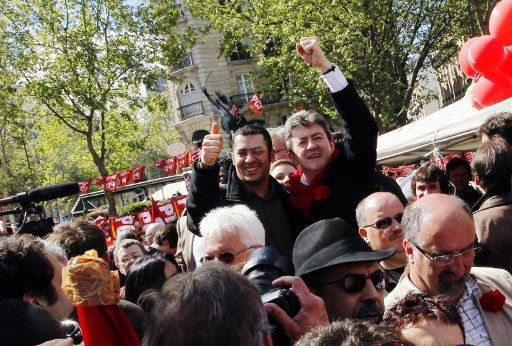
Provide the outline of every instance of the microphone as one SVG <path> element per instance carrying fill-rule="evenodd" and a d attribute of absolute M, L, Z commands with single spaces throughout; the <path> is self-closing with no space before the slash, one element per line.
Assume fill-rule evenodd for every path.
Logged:
<path fill-rule="evenodd" d="M 74 182 L 75 183 L 67 183 L 52 185 L 44 187 L 40 187 L 23 192 L 17 194 L 17 195 L 5 198 L 0 200 L 0 206 L 2 205 L 15 204 L 13 203 L 25 204 L 29 203 L 46 201 L 68 196 L 73 195 L 79 193 L 79 187 L 78 183 Z"/>

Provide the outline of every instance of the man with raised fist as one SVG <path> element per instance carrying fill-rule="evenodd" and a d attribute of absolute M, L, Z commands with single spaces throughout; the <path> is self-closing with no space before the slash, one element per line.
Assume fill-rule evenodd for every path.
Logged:
<path fill-rule="evenodd" d="M 212 123 L 210 134 L 205 136 L 199 160 L 194 165 L 190 185 L 190 192 L 187 199 L 188 227 L 194 233 L 199 235 L 198 226 L 205 214 L 216 207 L 237 204 L 244 204 L 256 212 L 265 229 L 265 246 L 275 246 L 282 255 L 290 258 L 296 233 L 293 222 L 293 212 L 287 192 L 269 173 L 271 160 L 273 156 L 271 137 L 266 129 L 258 125 L 246 125 L 236 131 L 233 140 L 233 164 L 229 170 L 227 184 L 219 184 L 219 167 L 217 160 L 221 153 L 223 146 L 223 138 L 219 131 L 218 123 Z M 225 219 L 226 227 L 231 227 L 230 220 Z"/>
<path fill-rule="evenodd" d="M 313 37 L 302 37 L 296 45 L 297 52 L 304 61 L 318 70 L 329 89 L 335 107 L 344 122 L 345 134 L 343 143 L 336 144 L 325 117 L 312 110 L 303 110 L 293 114 L 287 120 L 285 126 L 285 137 L 290 156 L 300 167 L 290 181 L 291 202 L 296 211 L 296 221 L 301 229 L 320 220 L 340 217 L 356 229 L 355 207 L 363 198 L 376 191 L 375 180 L 376 149 L 378 130 L 375 120 L 353 86 L 352 82 L 347 80 L 338 67 L 327 59 L 317 39 Z"/>

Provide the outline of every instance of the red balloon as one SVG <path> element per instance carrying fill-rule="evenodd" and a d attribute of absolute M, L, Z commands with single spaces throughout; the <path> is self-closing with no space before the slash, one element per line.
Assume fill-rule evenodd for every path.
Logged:
<path fill-rule="evenodd" d="M 499 69 L 499 71 L 509 75 L 510 76 L 512 76 L 512 46 L 508 46 L 510 47 L 505 47 L 505 57 L 503 62 Z"/>
<path fill-rule="evenodd" d="M 512 45 L 512 0 L 502 0 L 496 5 L 491 14 L 489 20 L 489 28 L 491 35 L 497 38 L 505 46 Z"/>
<path fill-rule="evenodd" d="M 461 49 L 459 53 L 459 65 L 464 74 L 469 78 L 473 78 L 476 76 L 477 72 L 469 65 L 468 56 L 468 50 L 471 43 L 476 37 L 475 37 L 468 39 L 461 47 Z"/>
<path fill-rule="evenodd" d="M 512 77 L 497 72 L 493 72 L 488 75 L 482 76 L 477 80 L 471 92 L 471 97 L 473 101 L 474 106 L 475 102 L 482 107 L 486 107 L 495 104 L 512 96 Z"/>
<path fill-rule="evenodd" d="M 469 64 L 473 69 L 482 74 L 487 74 L 498 69 L 504 60 L 504 48 L 498 40 L 488 34 L 473 39 L 468 49 L 468 60 Z"/>

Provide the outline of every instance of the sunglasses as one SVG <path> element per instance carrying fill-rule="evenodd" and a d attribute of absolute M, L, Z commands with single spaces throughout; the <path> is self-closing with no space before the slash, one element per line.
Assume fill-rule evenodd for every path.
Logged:
<path fill-rule="evenodd" d="M 342 287 L 345 292 L 353 293 L 357 293 L 361 292 L 365 288 L 367 279 L 370 279 L 372 283 L 377 290 L 381 290 L 385 288 L 384 273 L 382 270 L 378 270 L 367 276 L 359 273 L 349 274 L 345 276 L 338 280 L 332 281 L 313 284 L 313 286 L 325 285 L 327 284 L 340 283 Z"/>
<path fill-rule="evenodd" d="M 374 227 L 381 230 L 385 229 L 389 227 L 390 227 L 393 222 L 393 218 L 394 219 L 399 223 L 401 223 L 403 213 L 399 213 L 393 217 L 386 217 L 378 220 L 374 223 L 361 227 L 363 228 L 370 227 Z"/>
<path fill-rule="evenodd" d="M 250 249 L 252 249 L 260 247 L 261 246 L 253 246 L 246 248 L 236 253 L 227 252 L 223 252 L 217 256 L 205 256 L 200 259 L 200 262 L 203 263 L 217 259 L 217 260 L 226 264 L 229 264 L 233 262 L 236 256 Z"/>

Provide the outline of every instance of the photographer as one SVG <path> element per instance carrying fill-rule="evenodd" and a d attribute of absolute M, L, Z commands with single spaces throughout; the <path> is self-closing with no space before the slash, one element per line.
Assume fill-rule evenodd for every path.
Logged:
<path fill-rule="evenodd" d="M 321 298 L 311 293 L 302 279 L 298 277 L 285 276 L 278 279 L 273 282 L 274 286 L 290 287 L 297 297 L 300 303 L 300 310 L 293 318 L 289 317 L 287 313 L 277 305 L 273 303 L 269 303 L 265 304 L 265 308 L 268 314 L 279 326 L 291 340 L 296 341 L 303 335 L 316 327 L 330 324 L 324 302 Z"/>

